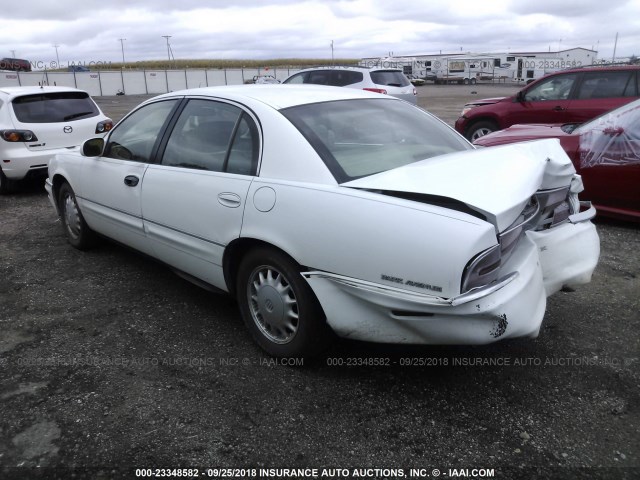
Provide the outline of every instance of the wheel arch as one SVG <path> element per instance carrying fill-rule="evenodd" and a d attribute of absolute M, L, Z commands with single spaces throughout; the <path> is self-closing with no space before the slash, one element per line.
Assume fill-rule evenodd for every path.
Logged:
<path fill-rule="evenodd" d="M 60 214 L 60 209 L 58 203 L 58 199 L 61 186 L 65 183 L 71 184 L 63 174 L 57 173 L 52 179 L 52 195 L 56 205 L 56 209 L 58 210 L 58 214 Z"/>
<path fill-rule="evenodd" d="M 299 261 L 293 257 L 286 251 L 275 245 L 266 241 L 255 238 L 240 237 L 228 244 L 223 255 L 223 272 L 226 285 L 228 290 L 231 295 L 235 296 L 236 292 L 236 286 L 238 270 L 240 264 L 244 256 L 250 251 L 256 248 L 270 248 L 281 253 L 289 258 L 304 269 L 305 267 L 301 265 Z"/>

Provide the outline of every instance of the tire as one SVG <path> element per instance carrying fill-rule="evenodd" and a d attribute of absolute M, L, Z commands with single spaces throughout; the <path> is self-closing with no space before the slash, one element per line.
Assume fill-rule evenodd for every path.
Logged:
<path fill-rule="evenodd" d="M 477 82 L 476 78 L 472 78 L 470 81 L 471 85 L 475 85 Z"/>
<path fill-rule="evenodd" d="M 479 121 L 471 125 L 466 132 L 466 138 L 472 142 L 483 136 L 498 130 L 498 127 L 493 121 L 486 120 L 482 121 Z"/>
<path fill-rule="evenodd" d="M 76 198 L 73 190 L 69 184 L 65 182 L 60 188 L 58 194 L 58 204 L 61 222 L 68 241 L 72 246 L 80 250 L 85 250 L 93 246 L 96 240 L 96 234 L 89 227 L 86 223 L 78 206 Z"/>
<path fill-rule="evenodd" d="M 470 83 L 470 80 L 467 78 L 464 79 L 464 84 L 467 85 Z"/>
<path fill-rule="evenodd" d="M 270 355 L 276 357 L 311 357 L 319 353 L 327 347 L 331 336 L 331 331 L 327 324 L 323 311 L 314 293 L 300 274 L 300 267 L 290 258 L 277 250 L 269 248 L 259 248 L 249 252 L 242 260 L 239 267 L 236 288 L 238 302 L 243 319 L 253 338 L 260 347 Z"/>

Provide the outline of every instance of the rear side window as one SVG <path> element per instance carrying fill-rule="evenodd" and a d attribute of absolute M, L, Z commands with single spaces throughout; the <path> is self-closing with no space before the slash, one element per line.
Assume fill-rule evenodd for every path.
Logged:
<path fill-rule="evenodd" d="M 334 86 L 340 86 L 340 87 L 358 83 L 363 81 L 363 75 L 361 72 L 345 70 L 334 70 L 333 73 L 330 84 Z"/>
<path fill-rule="evenodd" d="M 393 86 L 398 87 L 404 87 L 410 85 L 410 83 L 408 79 L 402 72 L 394 70 L 385 71 L 381 70 L 379 71 L 374 71 L 370 72 L 371 78 L 373 82 L 377 85 Z"/>
<path fill-rule="evenodd" d="M 325 71 L 313 71 L 309 72 L 308 76 L 303 83 L 308 83 L 322 85 L 331 85 L 331 73 L 330 69 Z"/>
<path fill-rule="evenodd" d="M 221 102 L 195 99 L 190 101 L 182 112 L 169 138 L 161 164 L 168 166 L 249 175 L 255 173 L 258 156 L 258 135 L 256 125 L 245 112 L 236 106 Z"/>
<path fill-rule="evenodd" d="M 611 98 L 629 96 L 636 96 L 635 86 L 633 80 L 633 71 L 613 71 L 591 72 L 585 73 L 584 78 L 576 98 L 580 99 Z"/>
<path fill-rule="evenodd" d="M 99 109 L 86 92 L 52 92 L 18 97 L 12 101 L 13 108 L 16 118 L 22 123 L 58 123 L 67 122 L 84 119 L 99 115 Z"/>

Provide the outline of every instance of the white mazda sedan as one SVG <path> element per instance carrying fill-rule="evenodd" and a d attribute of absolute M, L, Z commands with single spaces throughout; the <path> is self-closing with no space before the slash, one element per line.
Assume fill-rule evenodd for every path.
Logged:
<path fill-rule="evenodd" d="M 70 244 L 81 250 L 91 246 L 98 233 L 158 259 L 195 284 L 236 295 L 244 322 L 259 345 L 273 356 L 307 356 L 319 352 L 335 335 L 375 342 L 436 344 L 483 344 L 509 338 L 537 336 L 545 311 L 546 297 L 566 286 L 588 283 L 599 258 L 599 238 L 591 220 L 596 210 L 577 199 L 583 184 L 556 139 L 477 149 L 433 115 L 393 97 L 349 89 L 313 86 L 253 85 L 194 89 L 162 95 L 144 103 L 125 117 L 105 138 L 87 140 L 81 152 L 57 155 L 51 162 L 46 186 Z"/>

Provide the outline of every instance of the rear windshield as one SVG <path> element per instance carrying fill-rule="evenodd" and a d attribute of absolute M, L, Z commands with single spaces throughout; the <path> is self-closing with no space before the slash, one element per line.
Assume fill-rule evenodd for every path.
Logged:
<path fill-rule="evenodd" d="M 22 123 L 58 123 L 84 119 L 91 117 L 97 116 L 99 112 L 98 108 L 86 92 L 51 92 L 22 96 L 17 98 L 12 101 L 13 109 L 17 119 Z"/>
<path fill-rule="evenodd" d="M 408 78 L 400 71 L 392 70 L 386 71 L 382 70 L 370 72 L 371 78 L 374 83 L 378 85 L 390 86 L 403 87 L 410 85 Z"/>
<path fill-rule="evenodd" d="M 281 112 L 292 122 L 311 144 L 330 170 L 337 182 L 341 183 L 389 170 L 436 156 L 474 148 L 466 140 L 442 122 L 420 109 L 402 101 L 388 100 L 363 99 L 336 101 L 303 105 L 285 109 Z"/>

